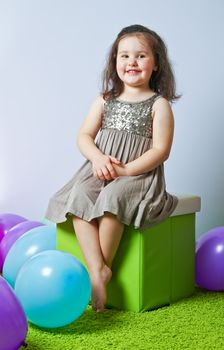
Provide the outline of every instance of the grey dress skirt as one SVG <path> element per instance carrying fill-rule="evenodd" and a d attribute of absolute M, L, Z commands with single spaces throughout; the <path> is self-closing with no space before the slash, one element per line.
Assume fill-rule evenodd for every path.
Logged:
<path fill-rule="evenodd" d="M 89 222 L 93 219 L 103 216 L 106 211 L 116 215 L 119 221 L 127 225 L 133 225 L 136 229 L 143 230 L 151 227 L 157 223 L 169 217 L 176 207 L 178 198 L 166 192 L 166 189 L 163 164 L 148 172 L 134 176 L 122 176 L 112 180 L 99 180 L 94 177 L 92 170 L 92 164 L 88 159 L 85 162 L 68 183 L 63 186 L 60 190 L 56 192 L 50 200 L 46 214 L 46 218 L 56 223 L 61 223 L 67 220 L 67 215 L 75 215 Z M 132 102 L 122 101 L 118 99 L 110 99 L 105 102 L 101 128 L 95 142 L 96 146 L 101 150 L 103 154 L 114 156 L 121 162 L 125 164 L 134 160 L 151 148 L 152 142 L 152 108 L 154 101 L 161 95 L 155 94 L 146 100 L 139 102 Z"/>

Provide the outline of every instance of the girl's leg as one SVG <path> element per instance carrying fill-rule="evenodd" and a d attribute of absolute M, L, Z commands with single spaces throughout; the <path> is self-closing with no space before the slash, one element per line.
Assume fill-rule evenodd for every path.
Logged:
<path fill-rule="evenodd" d="M 73 223 L 74 229 L 86 262 L 92 286 L 92 303 L 93 307 L 96 311 L 101 312 L 104 310 L 104 306 L 106 302 L 106 285 L 110 279 L 112 274 L 110 269 L 105 263 L 101 249 L 100 245 L 98 224 L 96 220 L 93 220 L 90 222 L 83 220 L 78 217 L 74 216 L 73 219 Z"/>
<path fill-rule="evenodd" d="M 98 219 L 99 223 L 99 238 L 101 249 L 105 263 L 111 268 L 112 262 L 115 255 L 121 239 L 123 232 L 124 228 L 124 224 L 120 222 L 114 214 L 107 212 L 106 212 L 104 216 Z"/>

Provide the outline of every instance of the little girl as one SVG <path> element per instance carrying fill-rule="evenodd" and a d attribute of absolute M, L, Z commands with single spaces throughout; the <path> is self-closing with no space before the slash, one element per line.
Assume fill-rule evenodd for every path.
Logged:
<path fill-rule="evenodd" d="M 46 218 L 56 223 L 65 222 L 68 215 L 72 215 L 74 229 L 88 268 L 92 286 L 92 307 L 98 312 L 103 312 L 106 301 L 106 286 L 112 277 L 111 265 L 123 233 L 124 225 L 131 225 L 140 230 L 146 229 L 170 216 L 177 204 L 177 198 L 166 192 L 163 163 L 169 156 L 173 137 L 174 121 L 170 103 L 180 97 L 175 94 L 175 81 L 167 55 L 166 46 L 160 37 L 153 31 L 141 25 L 131 25 L 121 30 L 111 48 L 104 74 L 102 94 L 96 98 L 77 135 L 77 143 L 80 150 L 87 160 L 76 173 L 72 179 L 50 199 Z M 99 130 L 97 141 L 94 141 Z"/>

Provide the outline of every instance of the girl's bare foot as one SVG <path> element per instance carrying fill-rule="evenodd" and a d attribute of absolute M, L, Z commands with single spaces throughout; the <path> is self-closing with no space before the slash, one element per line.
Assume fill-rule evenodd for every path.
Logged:
<path fill-rule="evenodd" d="M 106 265 L 105 265 L 99 270 L 95 270 L 90 272 L 90 278 L 92 286 L 92 306 L 95 311 L 99 312 L 103 312 L 104 310 L 104 306 L 106 302 L 106 286 L 110 280 L 112 275 L 112 272 L 110 268 Z"/>

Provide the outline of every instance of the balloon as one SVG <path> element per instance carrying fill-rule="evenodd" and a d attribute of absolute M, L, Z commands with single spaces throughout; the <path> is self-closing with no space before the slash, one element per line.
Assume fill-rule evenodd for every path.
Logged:
<path fill-rule="evenodd" d="M 16 277 L 21 267 L 27 259 L 36 254 L 42 251 L 52 249 L 56 249 L 56 231 L 55 227 L 51 226 L 41 226 L 34 228 L 27 232 L 16 241 L 11 248 L 6 256 L 5 261 L 3 267 L 3 276 L 10 284 L 13 288 L 15 283 Z"/>
<path fill-rule="evenodd" d="M 28 327 L 26 317 L 21 305 L 12 289 L 8 283 L 0 276 L 0 350 L 18 350 L 23 343 L 27 333 Z"/>
<path fill-rule="evenodd" d="M 196 255 L 195 267 L 196 279 L 197 284 L 202 288 L 215 291 L 224 291 L 224 227 L 218 227 L 209 231 L 199 239 L 197 246 Z"/>
<path fill-rule="evenodd" d="M 4 236 L 8 231 L 10 229 L 14 226 L 21 222 L 26 221 L 27 219 L 21 216 L 13 214 L 7 213 L 3 213 L 5 214 L 0 214 L 0 243 Z"/>
<path fill-rule="evenodd" d="M 48 250 L 40 253 L 27 260 L 19 272 L 15 284 L 15 292 L 23 307 L 29 321 L 40 327 L 55 328 L 64 326 L 72 322 L 82 315 L 86 308 L 90 299 L 91 287 L 89 276 L 87 270 L 78 259 L 68 253 L 54 250 Z"/>
<path fill-rule="evenodd" d="M 209 238 L 214 237 L 218 237 L 218 238 L 223 236 L 224 234 L 224 227 L 220 226 L 221 227 L 216 227 L 208 231 L 197 240 L 196 250 L 198 250 L 204 242 L 208 240 Z"/>
<path fill-rule="evenodd" d="M 3 264 L 7 255 L 7 254 L 12 246 L 19 237 L 20 237 L 25 233 L 35 227 L 42 226 L 44 225 L 40 222 L 32 221 L 24 221 L 14 226 L 13 226 L 3 238 L 0 245 L 0 273 L 2 270 Z"/>

